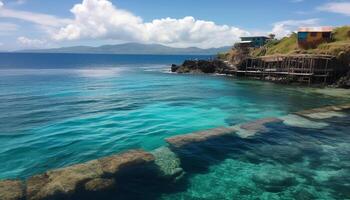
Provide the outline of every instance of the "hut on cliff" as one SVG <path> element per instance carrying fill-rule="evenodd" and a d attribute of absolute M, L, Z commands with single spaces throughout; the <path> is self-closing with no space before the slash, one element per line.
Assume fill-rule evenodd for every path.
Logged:
<path fill-rule="evenodd" d="M 304 48 L 305 49 L 310 48 L 314 48 L 318 46 L 320 44 L 326 42 L 330 42 L 332 39 L 332 34 L 333 28 L 331 27 L 303 27 L 298 30 L 298 44 L 300 48 Z"/>
<path fill-rule="evenodd" d="M 263 46 L 272 38 L 265 36 L 250 36 L 246 37 L 241 37 L 241 43 L 244 44 L 249 44 L 251 48 L 252 47 L 258 48 Z"/>

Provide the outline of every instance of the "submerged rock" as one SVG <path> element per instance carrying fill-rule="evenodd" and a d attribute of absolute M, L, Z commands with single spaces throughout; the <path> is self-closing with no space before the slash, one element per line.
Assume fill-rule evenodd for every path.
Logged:
<path fill-rule="evenodd" d="M 308 189 L 302 188 L 297 189 L 294 193 L 293 191 L 293 196 L 295 200 L 312 200 L 316 199 L 316 197 L 312 192 L 307 190 Z"/>
<path fill-rule="evenodd" d="M 350 104 L 341 104 L 343 105 L 332 106 L 328 106 L 320 108 L 313 109 L 307 110 L 302 111 L 294 113 L 296 115 L 302 116 L 304 117 L 308 117 L 314 115 L 314 116 L 318 114 L 333 112 L 346 110 L 350 110 Z"/>
<path fill-rule="evenodd" d="M 196 133 L 182 135 L 176 136 L 169 138 L 166 139 L 167 142 L 174 147 L 178 148 L 185 145 L 192 143 L 204 142 L 212 138 L 214 138 L 227 135 L 231 135 L 235 133 L 236 131 L 235 129 L 231 127 L 232 128 L 218 128 L 205 131 L 196 132 Z"/>
<path fill-rule="evenodd" d="M 316 122 L 308 119 L 304 117 L 297 115 L 291 114 L 280 118 L 282 119 L 284 124 L 288 126 L 296 127 L 301 128 L 319 129 L 320 129 L 324 128 L 328 126 L 328 124 L 323 122 Z"/>
<path fill-rule="evenodd" d="M 248 123 L 244 124 L 240 126 L 243 129 L 250 130 L 254 130 L 258 131 L 261 130 L 265 130 L 266 128 L 265 124 L 272 123 L 282 122 L 282 120 L 277 118 L 265 118 L 263 119 L 258 120 Z"/>
<path fill-rule="evenodd" d="M 139 150 L 133 150 L 125 153 L 108 157 L 104 158 L 98 160 L 101 165 L 103 172 L 106 174 L 114 176 L 119 171 L 126 168 L 133 166 L 142 165 L 151 162 L 153 162 L 155 158 L 152 154 Z"/>
<path fill-rule="evenodd" d="M 330 111 L 328 112 L 324 112 L 309 114 L 305 114 L 306 117 L 314 119 L 326 119 L 336 117 L 344 117 L 347 115 L 341 112 Z"/>
<path fill-rule="evenodd" d="M 142 165 L 154 161 L 153 155 L 140 150 L 133 150 L 122 154 L 108 157 L 68 167 L 61 169 L 49 171 L 43 174 L 31 177 L 27 181 L 27 199 L 33 200 L 50 199 L 63 199 L 68 198 L 80 192 L 85 192 L 81 190 L 92 191 L 98 191 L 108 189 L 115 186 L 114 176 L 116 176 L 120 170 L 130 167 Z"/>
<path fill-rule="evenodd" d="M 7 180 L 3 181 L 0 181 L 0 199 L 3 200 L 23 200 L 25 199 L 24 192 L 24 185 L 22 181 L 16 180 Z"/>
<path fill-rule="evenodd" d="M 46 172 L 46 173 L 29 178 L 27 182 L 27 195 L 28 199 L 32 200 L 52 198 L 60 198 L 69 197 L 73 195 L 78 191 L 80 185 L 82 185 L 90 180 L 101 177 L 103 173 L 100 163 L 97 160 L 65 168 Z"/>
<path fill-rule="evenodd" d="M 291 164 L 293 163 L 302 161 L 303 157 L 303 152 L 298 148 L 291 145 L 263 145 L 256 150 L 258 155 L 265 157 L 265 159 L 272 159 L 276 162 Z"/>
<path fill-rule="evenodd" d="M 332 193 L 334 193 L 334 195 L 338 196 L 339 199 L 348 199 L 350 196 L 350 175 L 349 177 L 350 170 L 348 169 L 342 169 L 335 174 L 329 177 L 328 180 L 321 182 L 324 186 L 329 188 L 333 190 Z"/>
<path fill-rule="evenodd" d="M 113 179 L 100 178 L 96 178 L 96 179 L 91 180 L 86 183 L 85 182 L 84 188 L 86 191 L 93 192 L 97 192 L 109 190 L 114 188 L 115 186 L 116 188 L 115 180 Z"/>
<path fill-rule="evenodd" d="M 163 177 L 176 180 L 180 179 L 184 174 L 184 170 L 181 167 L 181 162 L 178 156 L 172 151 L 167 147 L 162 147 L 157 149 L 152 152 L 155 158 L 155 163 L 159 168 L 162 174 L 160 175 Z"/>
<path fill-rule="evenodd" d="M 257 174 L 253 175 L 252 179 L 258 186 L 267 191 L 270 192 L 276 193 L 281 192 L 285 190 L 289 187 L 294 186 L 297 182 L 295 177 L 291 174 L 286 172 L 282 172 L 278 170 L 274 171 L 275 170 L 268 170 L 270 171 L 255 173 Z"/>
<path fill-rule="evenodd" d="M 242 138 L 248 138 L 253 136 L 257 134 L 256 133 L 260 132 L 264 132 L 268 131 L 266 125 L 270 123 L 275 123 L 282 122 L 282 120 L 277 118 L 267 118 L 259 120 L 243 124 L 239 124 L 232 127 L 237 130 L 236 134 Z"/>

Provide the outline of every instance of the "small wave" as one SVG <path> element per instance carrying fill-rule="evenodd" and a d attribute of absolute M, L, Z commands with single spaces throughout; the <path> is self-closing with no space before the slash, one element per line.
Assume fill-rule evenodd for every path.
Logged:
<path fill-rule="evenodd" d="M 318 122 L 312 121 L 303 117 L 291 114 L 280 118 L 282 119 L 284 124 L 288 126 L 290 126 L 302 128 L 321 129 L 324 128 L 328 126 L 328 124 L 323 122 Z"/>
<path fill-rule="evenodd" d="M 2 69 L 0 75 L 1 76 L 29 76 L 56 75 L 74 75 L 84 77 L 110 77 L 115 76 L 120 74 L 123 69 L 119 68 L 87 68 L 85 69 Z"/>
<path fill-rule="evenodd" d="M 314 119 L 326 119 L 336 117 L 344 117 L 347 115 L 344 113 L 332 111 L 330 111 L 328 112 L 314 113 L 310 114 L 306 114 L 306 116 L 311 118 Z"/>
<path fill-rule="evenodd" d="M 75 71 L 78 76 L 87 77 L 112 77 L 118 75 L 119 75 L 122 70 L 117 68 L 107 68 L 105 69 L 83 69 L 75 70 Z"/>
<path fill-rule="evenodd" d="M 143 71 L 148 72 L 158 72 L 167 73 L 171 72 L 169 67 L 168 66 L 160 65 L 154 65 L 150 66 L 140 67 Z"/>

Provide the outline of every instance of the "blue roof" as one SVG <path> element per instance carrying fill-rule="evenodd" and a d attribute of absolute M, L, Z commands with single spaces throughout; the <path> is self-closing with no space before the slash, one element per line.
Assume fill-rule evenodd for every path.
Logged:
<path fill-rule="evenodd" d="M 239 37 L 242 39 L 245 38 L 245 39 L 250 38 L 264 38 L 269 39 L 269 37 L 265 36 L 247 36 L 243 37 Z"/>

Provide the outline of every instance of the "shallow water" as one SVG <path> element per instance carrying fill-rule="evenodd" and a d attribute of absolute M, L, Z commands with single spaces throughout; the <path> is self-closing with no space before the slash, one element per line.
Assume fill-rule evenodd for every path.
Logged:
<path fill-rule="evenodd" d="M 273 123 L 268 126 L 270 131 L 258 134 L 249 139 L 243 139 L 236 137 L 213 141 L 180 151 L 180 155 L 185 171 L 189 172 L 186 181 L 186 188 L 177 191 L 162 195 L 161 199 L 350 199 L 350 193 L 350 148 L 349 144 L 350 138 L 350 111 L 345 116 L 319 120 L 312 120 L 311 123 L 324 123 L 328 125 L 322 129 L 290 127 L 282 123 Z M 196 155 L 189 156 L 189 152 L 194 152 L 195 148 Z M 218 156 L 218 152 L 224 156 Z M 186 152 L 181 155 L 181 151 Z"/>
<path fill-rule="evenodd" d="M 82 162 L 130 149 L 139 148 L 152 150 L 166 144 L 163 138 L 221 126 L 227 126 L 267 117 L 284 116 L 292 112 L 332 104 L 348 103 L 350 98 L 337 97 L 319 92 L 305 92 L 309 89 L 284 86 L 263 82 L 243 80 L 228 77 L 200 75 L 182 75 L 170 74 L 168 69 L 171 63 L 181 63 L 188 56 L 125 56 L 103 55 L 13 54 L 0 54 L 0 144 L 0 179 L 11 178 L 24 178 L 51 169 Z M 200 154 L 199 163 L 204 158 L 214 162 L 202 164 L 205 169 L 196 166 L 188 167 L 188 181 L 175 186 L 176 192 L 151 194 L 158 198 L 173 199 L 242 199 L 264 194 L 267 199 L 277 198 L 276 195 L 290 195 L 299 188 L 315 195 L 312 188 L 304 187 L 298 183 L 309 185 L 318 183 L 309 177 L 328 179 L 332 175 L 346 173 L 338 169 L 342 162 L 334 163 L 338 171 L 323 171 L 323 162 L 327 163 L 333 154 L 337 156 L 346 155 L 349 141 L 345 129 L 341 130 L 342 123 L 334 122 L 330 129 L 304 129 L 300 127 L 285 127 L 281 124 L 272 129 L 273 131 L 249 140 L 240 139 L 227 146 L 235 151 L 223 154 L 218 162 L 216 156 Z M 260 182 L 265 179 L 259 176 L 269 176 L 272 171 L 283 175 L 278 177 L 286 177 L 287 187 L 280 189 L 274 187 L 264 188 L 266 184 Z M 321 168 L 313 171 L 304 166 L 317 164 L 317 159 Z M 293 178 L 288 178 L 298 170 L 308 175 Z M 270 155 L 277 148 L 283 153 L 276 158 Z M 297 151 L 290 160 L 286 151 Z M 333 193 L 321 190 L 320 195 L 333 195 Z M 310 151 L 302 146 L 305 141 L 311 147 Z M 190 160 L 199 155 L 191 154 Z M 280 190 L 290 192 L 281 194 Z"/>

